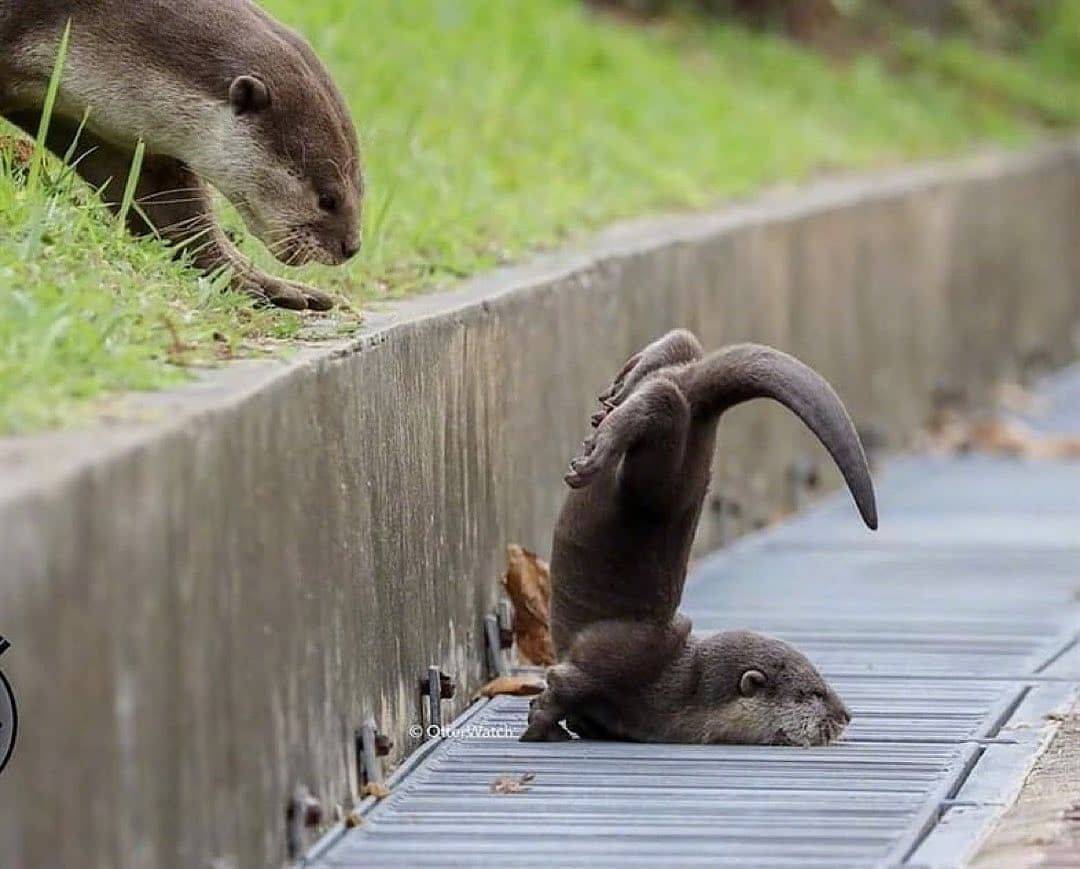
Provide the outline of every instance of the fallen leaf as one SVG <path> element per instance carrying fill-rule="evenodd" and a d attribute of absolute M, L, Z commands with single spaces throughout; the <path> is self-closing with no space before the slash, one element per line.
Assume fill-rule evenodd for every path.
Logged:
<path fill-rule="evenodd" d="M 508 564 L 503 583 L 513 606 L 513 621 L 512 628 L 520 659 L 524 662 L 548 667 L 556 662 L 550 629 L 551 578 L 548 564 L 533 553 L 516 544 L 510 544 L 507 549 Z"/>
<path fill-rule="evenodd" d="M 344 820 L 344 826 L 350 829 L 359 826 L 363 824 L 363 816 L 355 811 L 351 811 L 346 816 Z"/>
<path fill-rule="evenodd" d="M 370 782 L 365 785 L 361 791 L 361 797 L 373 797 L 380 800 L 389 796 L 391 791 L 386 785 L 380 782 Z"/>
<path fill-rule="evenodd" d="M 976 452 L 1011 457 L 1042 460 L 1059 460 L 1080 458 L 1080 436 L 1042 434 L 1019 422 L 995 418 L 972 421 L 952 412 L 941 412 L 929 426 L 930 446 L 939 451 L 958 454 Z"/>
<path fill-rule="evenodd" d="M 515 776 L 501 776 L 493 782 L 490 789 L 492 793 L 503 794 L 516 794 L 528 792 L 530 789 L 527 785 L 535 779 L 535 773 L 530 772 Z"/>
<path fill-rule="evenodd" d="M 540 678 L 529 676 L 500 676 L 490 681 L 479 690 L 478 695 L 489 698 L 500 695 L 519 696 L 528 696 L 541 693 L 545 687 L 544 681 Z"/>

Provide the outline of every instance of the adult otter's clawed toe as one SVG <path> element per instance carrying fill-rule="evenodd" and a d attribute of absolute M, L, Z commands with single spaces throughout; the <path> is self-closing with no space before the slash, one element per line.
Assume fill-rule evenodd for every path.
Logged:
<path fill-rule="evenodd" d="M 129 230 L 162 238 L 208 275 L 227 270 L 233 287 L 258 300 L 286 308 L 324 310 L 333 306 L 331 297 L 313 288 L 272 277 L 255 268 L 233 245 L 213 215 L 211 184 L 235 206 L 251 232 L 285 265 L 344 263 L 359 250 L 363 188 L 357 136 L 347 108 L 325 67 L 302 38 L 276 22 L 249 0 L 127 0 L 0 2 L 0 114 L 35 135 L 63 32 L 70 23 L 70 43 L 46 144 L 56 155 L 71 155 L 71 165 L 115 210 L 120 208 L 137 144 L 145 144 L 145 155 L 128 218 Z"/>
<path fill-rule="evenodd" d="M 814 432 L 836 462 L 868 527 L 876 528 L 877 513 L 870 472 L 857 433 L 839 398 L 818 374 L 791 356 L 761 345 L 737 345 L 706 356 L 694 335 L 679 329 L 631 356 L 600 397 L 601 410 L 591 418 L 596 431 L 586 438 L 565 479 L 571 488 L 555 528 L 552 563 L 552 635 L 560 662 L 549 671 L 547 689 L 535 699 L 524 739 L 561 739 L 563 723 L 583 737 L 655 741 L 822 745 L 837 739 L 851 719 L 848 709 L 805 657 L 783 641 L 746 631 L 727 631 L 705 639 L 692 638 L 689 621 L 677 614 L 693 538 L 710 477 L 718 418 L 727 409 L 752 398 L 769 397 L 791 409 Z"/>

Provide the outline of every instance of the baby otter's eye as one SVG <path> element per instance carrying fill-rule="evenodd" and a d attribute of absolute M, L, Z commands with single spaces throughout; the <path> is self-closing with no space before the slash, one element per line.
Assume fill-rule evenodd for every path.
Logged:
<path fill-rule="evenodd" d="M 324 211 L 330 213 L 336 212 L 339 206 L 339 199 L 333 194 L 327 193 L 319 194 L 318 202 L 319 208 Z"/>

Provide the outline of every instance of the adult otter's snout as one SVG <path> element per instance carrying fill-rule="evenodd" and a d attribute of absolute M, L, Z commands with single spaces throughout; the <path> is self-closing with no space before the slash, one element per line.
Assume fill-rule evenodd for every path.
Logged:
<path fill-rule="evenodd" d="M 230 85 L 228 98 L 234 117 L 234 141 L 239 149 L 259 154 L 249 161 L 249 167 L 259 167 L 256 172 L 240 168 L 241 177 L 223 182 L 225 195 L 237 189 L 235 201 L 249 227 L 282 263 L 296 266 L 314 262 L 340 266 L 360 251 L 363 184 L 356 133 L 341 96 L 327 77 L 319 89 L 298 89 L 296 85 L 311 68 L 311 60 L 300 50 L 280 56 L 275 66 L 261 73 L 240 75 Z M 307 115 L 308 125 L 298 125 L 292 120 Z"/>

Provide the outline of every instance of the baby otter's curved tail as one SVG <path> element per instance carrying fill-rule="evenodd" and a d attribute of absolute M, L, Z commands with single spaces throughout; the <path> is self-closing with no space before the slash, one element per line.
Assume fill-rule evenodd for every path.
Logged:
<path fill-rule="evenodd" d="M 866 458 L 856 430 L 841 400 L 826 380 L 811 368 L 790 355 L 763 345 L 740 343 L 715 352 L 681 370 L 675 379 L 681 386 L 693 416 L 715 416 L 736 405 L 757 398 L 771 398 L 794 412 L 817 437 L 831 455 L 842 474 L 864 521 L 869 528 L 876 529 L 878 524 L 874 490 Z"/>
<path fill-rule="evenodd" d="M 711 426 L 726 409 L 755 398 L 771 398 L 793 411 L 821 441 L 839 467 L 866 525 L 877 528 L 875 497 L 867 461 L 855 427 L 832 387 L 814 370 L 788 354 L 763 345 L 740 343 L 703 356 L 698 341 L 689 333 L 677 329 L 633 356 L 601 399 L 602 410 L 592 418 L 597 431 L 583 442 L 583 454 L 571 461 L 566 481 L 572 489 L 587 489 L 604 474 L 615 475 L 623 501 L 665 516 L 682 497 L 703 498 L 714 446 L 715 428 L 706 442 L 691 436 L 702 423 Z M 584 493 L 566 504 L 567 522 L 577 528 L 595 520 L 597 507 L 604 507 L 604 497 Z"/>

